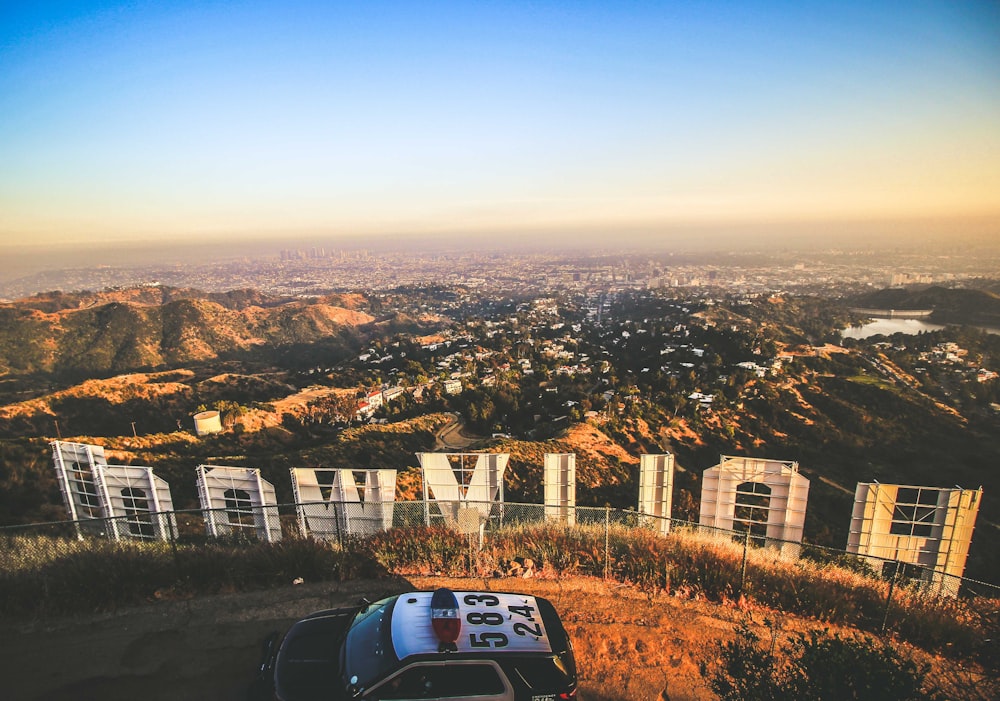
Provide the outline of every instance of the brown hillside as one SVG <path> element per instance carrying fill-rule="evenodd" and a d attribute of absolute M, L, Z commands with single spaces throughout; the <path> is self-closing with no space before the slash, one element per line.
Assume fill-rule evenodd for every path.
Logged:
<path fill-rule="evenodd" d="M 41 699 L 81 698 L 81 688 L 107 698 L 186 699 L 246 699 L 246 687 L 256 670 L 261 640 L 272 630 L 284 631 L 297 620 L 316 610 L 353 605 L 363 596 L 372 600 L 394 593 L 447 586 L 455 590 L 480 589 L 521 592 L 548 598 L 559 612 L 574 643 L 581 697 L 591 701 L 643 700 L 708 701 L 715 698 L 698 667 L 716 662 L 717 645 L 734 639 L 736 625 L 749 618 L 752 630 L 766 642 L 776 635 L 775 653 L 783 660 L 785 640 L 793 634 L 826 627 L 847 637 L 854 632 L 776 611 L 729 602 L 719 605 L 663 593 L 656 594 L 591 578 L 530 579 L 464 579 L 414 575 L 330 583 L 312 582 L 264 591 L 224 594 L 185 600 L 159 599 L 146 606 L 124 609 L 111 614 L 89 614 L 38 621 L 5 623 L 0 648 L 9 668 L 5 687 L 12 698 Z M 930 664 L 930 677 L 952 698 L 983 699 L 995 697 L 997 682 L 976 665 L 955 663 L 899 643 L 896 647 L 919 664 Z"/>
<path fill-rule="evenodd" d="M 100 397 L 112 404 L 121 404 L 130 400 L 148 400 L 174 394 L 185 394 L 191 392 L 191 386 L 182 382 L 194 376 L 192 372 L 184 370 L 145 374 L 139 373 L 118 376 L 102 380 L 88 380 L 70 388 L 42 396 L 37 398 L 0 407 L 0 420 L 11 420 L 16 417 L 28 417 L 40 414 L 54 416 L 53 404 L 68 398 L 77 398 Z"/>
<path fill-rule="evenodd" d="M 349 310 L 355 311 L 360 310 L 367 306 L 368 302 L 363 295 L 355 293 L 344 293 L 342 294 L 329 295 L 318 299 L 317 302 L 331 306 L 342 307 Z"/>
<path fill-rule="evenodd" d="M 580 424 L 572 427 L 558 438 L 543 442 L 535 442 L 504 439 L 493 449 L 510 453 L 511 457 L 505 480 L 508 487 L 510 499 L 536 503 L 542 500 L 542 473 L 545 453 L 576 453 L 577 502 L 581 505 L 601 506 L 612 501 L 617 493 L 627 491 L 638 469 L 638 455 L 633 455 L 609 436 L 591 424 Z"/>
<path fill-rule="evenodd" d="M 211 301 L 229 309 L 239 310 L 251 305 L 265 307 L 276 306 L 290 300 L 277 297 L 252 289 L 232 290 L 220 293 L 207 293 L 196 289 L 154 285 L 126 288 L 113 288 L 97 291 L 66 292 L 58 291 L 46 292 L 18 300 L 14 304 L 20 307 L 51 313 L 67 310 L 82 309 L 114 303 L 124 303 L 145 306 L 158 306 L 182 299 Z M 358 309 L 365 303 L 362 295 L 344 295 L 348 304 L 340 305 Z M 326 300 L 331 304 L 337 303 Z"/>
<path fill-rule="evenodd" d="M 365 300 L 359 296 L 345 296 L 341 300 L 355 308 L 340 307 L 325 301 L 293 301 L 267 306 L 248 304 L 236 310 L 196 295 L 181 295 L 178 291 L 155 287 L 71 295 L 54 293 L 0 306 L 0 371 L 14 375 L 36 372 L 107 373 L 206 361 L 260 347 L 273 348 L 296 343 L 311 343 L 328 338 L 345 327 L 354 328 L 373 322 L 375 318 L 358 309 Z M 266 302 L 245 296 L 225 300 L 237 306 L 253 301 Z"/>
<path fill-rule="evenodd" d="M 568 452 L 575 452 L 578 456 L 583 455 L 598 461 L 606 461 L 612 458 L 622 463 L 637 465 L 639 461 L 638 457 L 630 454 L 610 437 L 592 424 L 583 423 L 572 425 L 560 440 L 573 448 Z"/>

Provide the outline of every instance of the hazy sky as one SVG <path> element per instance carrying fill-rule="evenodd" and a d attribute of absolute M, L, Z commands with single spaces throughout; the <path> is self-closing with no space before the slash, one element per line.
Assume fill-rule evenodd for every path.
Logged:
<path fill-rule="evenodd" d="M 1000 2 L 852 2 L 414 2 L 54 2 L 22 0 L 0 3 L 0 245 L 191 237 L 389 234 L 432 232 L 617 231 L 723 222 L 733 227 L 792 221 L 933 219 L 947 232 L 951 218 L 1000 218 Z"/>

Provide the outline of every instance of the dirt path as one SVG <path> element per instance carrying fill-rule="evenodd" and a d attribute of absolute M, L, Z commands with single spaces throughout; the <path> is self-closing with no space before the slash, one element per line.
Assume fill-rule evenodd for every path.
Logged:
<path fill-rule="evenodd" d="M 0 652 L 4 673 L 3 698 L 15 701 L 51 701 L 91 699 L 133 701 L 184 700 L 242 701 L 258 661 L 261 641 L 271 630 L 283 630 L 299 618 L 315 610 L 353 604 L 362 596 L 380 596 L 412 588 L 404 579 L 306 585 L 279 590 L 207 597 L 189 601 L 160 603 L 115 614 L 0 625 Z"/>
<path fill-rule="evenodd" d="M 160 602 L 118 613 L 0 625 L 0 652 L 4 673 L 3 698 L 18 701 L 52 701 L 94 699 L 105 701 L 213 700 L 241 701 L 255 672 L 261 641 L 271 630 L 282 630 L 311 611 L 353 604 L 362 596 L 372 599 L 411 589 L 428 590 L 440 587 L 524 592 L 548 597 L 560 613 L 575 645 L 582 699 L 589 701 L 668 698 L 674 701 L 709 701 L 714 698 L 698 671 L 698 665 L 710 652 L 715 641 L 731 638 L 734 622 L 746 616 L 740 609 L 659 594 L 651 597 L 636 589 L 593 578 L 541 579 L 458 579 L 418 576 L 406 578 L 301 585 L 278 590 L 216 596 L 187 601 Z M 786 630 L 804 625 L 783 617 Z"/>

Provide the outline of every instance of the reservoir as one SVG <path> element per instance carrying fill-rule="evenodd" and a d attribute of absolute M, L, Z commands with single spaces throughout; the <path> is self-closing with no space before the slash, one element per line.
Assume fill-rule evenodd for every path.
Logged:
<path fill-rule="evenodd" d="M 859 326 L 852 326 L 841 331 L 842 338 L 848 338 L 861 339 L 880 334 L 888 335 L 899 333 L 915 335 L 920 333 L 940 330 L 945 328 L 945 325 L 931 323 L 921 319 L 883 318 L 874 318 L 872 322 Z M 1000 334 L 1000 329 L 988 327 L 977 327 L 989 333 Z"/>
<path fill-rule="evenodd" d="M 860 339 L 880 334 L 889 335 L 896 333 L 912 334 L 914 335 L 923 332 L 936 331 L 945 328 L 945 326 L 928 322 L 922 319 L 876 318 L 865 325 L 848 327 L 841 332 L 841 337 Z"/>

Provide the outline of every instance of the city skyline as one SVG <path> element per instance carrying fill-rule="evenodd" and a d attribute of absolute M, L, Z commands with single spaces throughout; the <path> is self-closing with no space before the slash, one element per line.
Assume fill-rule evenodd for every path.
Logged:
<path fill-rule="evenodd" d="M 338 3 L 138 3 L 4 7 L 0 41 L 0 249 L 143 241 L 162 244 L 198 239 L 225 242 L 284 238 L 465 236 L 470 245 L 488 236 L 594 242 L 623 230 L 636 242 L 722 231 L 731 238 L 774 229 L 835 242 L 840 223 L 854 231 L 906 236 L 908 221 L 930 237 L 995 231 L 1000 211 L 1000 9 L 995 3 L 756 3 L 674 7 L 658 3 L 548 3 L 482 7 L 399 3 L 361 7 Z"/>

